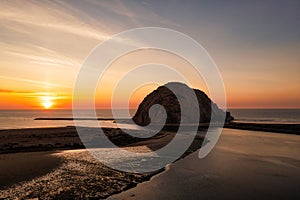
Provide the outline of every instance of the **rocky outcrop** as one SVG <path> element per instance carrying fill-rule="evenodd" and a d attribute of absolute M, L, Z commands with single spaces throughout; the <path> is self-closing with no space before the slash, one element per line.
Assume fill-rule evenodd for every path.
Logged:
<path fill-rule="evenodd" d="M 219 109 L 217 105 L 211 101 L 209 97 L 202 91 L 197 89 L 193 89 L 182 83 L 175 82 L 171 82 L 159 87 L 155 90 L 146 96 L 139 106 L 138 109 L 133 118 L 133 121 L 138 124 L 144 126 L 149 124 L 152 119 L 152 123 L 165 123 L 164 119 L 166 119 L 166 124 L 180 124 L 180 122 L 185 123 L 209 123 L 213 117 L 216 121 L 225 117 L 225 121 L 229 121 L 233 119 L 229 112 L 225 113 L 223 110 Z M 164 107 L 165 111 L 164 111 L 158 107 L 152 106 L 158 104 Z M 197 109 L 200 113 L 200 120 L 195 113 Z M 151 107 L 151 118 L 150 120 L 149 113 Z M 177 95 L 177 99 L 175 94 L 171 91 L 174 91 Z M 165 112 L 167 116 L 164 115 Z"/>

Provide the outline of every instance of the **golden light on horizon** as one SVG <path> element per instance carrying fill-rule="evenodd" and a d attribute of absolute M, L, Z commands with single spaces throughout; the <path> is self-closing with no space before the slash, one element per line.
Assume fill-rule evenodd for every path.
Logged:
<path fill-rule="evenodd" d="M 51 97 L 49 96 L 45 96 L 40 99 L 42 99 L 42 103 L 41 103 L 44 108 L 46 109 L 50 109 L 54 104 Z"/>
<path fill-rule="evenodd" d="M 163 11 L 161 5 L 154 3 L 147 7 L 143 2 L 134 4 L 128 3 L 96 3 L 89 1 L 84 4 L 74 1 L 51 3 L 44 1 L 35 2 L 27 1 L 20 5 L 15 1 L 0 1 L 1 8 L 0 63 L 0 109 L 72 109 L 73 89 L 83 62 L 94 48 L 115 34 L 131 29 L 136 24 L 141 27 L 150 23 L 159 23 L 157 25 L 182 32 L 201 44 L 218 67 L 223 80 L 227 98 L 227 107 L 234 108 L 300 108 L 300 86 L 299 81 L 300 67 L 298 25 L 298 7 L 287 3 L 271 4 L 267 11 L 272 14 L 266 14 L 266 10 L 257 8 L 260 6 L 246 6 L 242 4 L 234 4 L 227 9 L 237 9 L 237 14 L 232 16 L 231 12 L 218 12 L 218 8 L 208 4 L 194 3 L 186 5 L 186 9 L 179 13 L 168 11 Z M 211 79 L 200 74 L 189 60 L 173 52 L 151 48 L 140 48 L 125 54 L 117 56 L 99 79 L 95 103 L 96 108 L 110 108 L 115 85 L 120 84 L 118 98 L 120 109 L 128 105 L 127 93 L 133 85 L 146 81 L 163 83 L 186 80 L 190 83 L 191 87 L 203 90 L 210 97 L 205 79 Z M 157 87 L 141 88 L 133 93 L 129 103 L 131 108 L 136 108 L 146 95 Z M 148 45 L 146 41 L 140 42 L 134 39 L 130 40 L 114 40 L 112 49 L 107 49 L 107 54 L 114 53 L 123 45 L 135 46 L 140 45 Z M 192 58 L 201 58 L 185 44 L 180 44 Z M 82 108 L 90 101 L 83 91 L 80 97 Z M 88 91 L 90 86 L 87 81 L 83 86 Z M 284 22 L 284 27 L 278 26 L 277 21 Z M 263 21 L 252 15 L 257 12 Z M 174 4 L 174 9 L 180 9 L 181 5 Z M 92 70 L 88 72 L 93 76 L 96 71 Z M 262 1 L 261 7 L 265 8 L 266 4 Z M 93 61 L 97 67 L 97 57 Z M 245 33 L 245 27 L 250 28 Z M 94 12 L 89 12 L 92 7 Z"/>

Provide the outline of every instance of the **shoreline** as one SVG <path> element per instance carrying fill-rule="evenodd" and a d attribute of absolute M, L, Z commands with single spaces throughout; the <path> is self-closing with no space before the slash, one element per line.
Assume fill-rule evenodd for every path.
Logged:
<path fill-rule="evenodd" d="M 0 155 L 0 162 L 6 162 L 8 159 L 7 167 L 17 165 L 11 169 L 13 174 L 12 179 L 0 184 L 0 198 L 18 199 L 37 198 L 73 198 L 77 199 L 88 198 L 106 198 L 114 194 L 116 194 L 134 187 L 139 183 L 150 180 L 151 177 L 164 171 L 165 168 L 151 172 L 141 174 L 122 172 L 108 167 L 93 158 L 86 149 L 68 150 L 63 150 L 66 148 L 73 149 L 74 142 L 79 140 L 78 136 L 74 127 L 64 128 L 50 128 L 36 129 L 16 130 L 0 131 L 0 148 L 3 152 Z M 162 132 L 157 134 L 149 140 L 142 139 L 136 140 L 124 135 L 120 129 L 104 129 L 111 139 L 122 147 L 134 152 L 140 152 L 156 150 L 166 145 L 174 137 L 174 133 L 168 132 Z M 202 145 L 203 137 L 198 135 L 191 146 L 181 157 L 182 158 L 197 150 Z M 44 165 L 32 165 L 33 161 L 45 163 L 56 161 L 62 161 L 53 167 L 44 167 Z M 8 150 L 4 143 L 9 144 L 10 140 L 16 141 Z M 1 171 L 0 176 L 5 177 L 7 169 Z M 22 175 L 22 168 L 30 169 Z M 22 158 L 24 162 L 18 164 L 18 158 Z M 41 147 L 44 147 L 45 152 L 41 152 Z M 56 145 L 58 139 L 60 142 L 60 146 Z M 64 144 L 72 144 L 68 148 Z M 6 149 L 2 149 L 4 145 Z M 44 184 L 48 184 L 47 188 Z M 33 142 L 36 145 L 32 146 Z"/>
<path fill-rule="evenodd" d="M 4 184 L 0 188 L 6 188 L 1 191 L 6 191 L 6 197 L 16 197 L 24 192 L 24 188 L 34 190 L 28 179 L 32 179 L 36 185 L 43 181 L 63 181 L 70 179 L 69 175 L 63 171 L 66 171 L 77 174 L 78 173 L 83 176 L 89 172 L 74 172 L 79 169 L 74 168 L 79 162 L 82 168 L 91 168 L 95 177 L 100 171 L 109 171 L 105 177 L 109 177 L 108 181 L 105 185 L 107 191 L 101 191 L 90 184 L 86 189 L 90 191 L 96 196 L 102 198 L 106 198 L 116 194 L 121 194 L 127 191 L 131 188 L 135 188 L 140 183 L 151 182 L 152 178 L 159 177 L 167 172 L 166 168 L 175 165 L 178 161 L 185 162 L 185 157 L 191 154 L 195 151 L 200 148 L 203 141 L 203 132 L 206 129 L 202 127 L 202 134 L 198 135 L 191 146 L 179 159 L 162 169 L 149 174 L 131 174 L 119 172 L 97 163 L 90 158 L 86 161 L 81 158 L 88 157 L 87 153 L 79 153 L 85 150 L 79 138 L 75 127 L 60 127 L 56 128 L 38 128 L 20 129 L 0 130 L 0 158 L 6 157 L 11 158 L 26 154 L 26 161 L 31 160 L 33 155 L 43 155 L 35 160 L 44 159 L 46 163 L 51 161 L 56 165 L 44 167 L 41 164 L 28 174 L 23 176 L 19 174 L 20 178 L 13 181 L 14 185 Z M 113 142 L 121 147 L 134 149 L 134 151 L 139 151 L 145 147 L 150 150 L 155 150 L 164 146 L 173 139 L 175 133 L 171 131 L 177 130 L 172 126 L 169 131 L 162 131 L 149 140 L 145 139 L 134 139 L 125 135 L 120 129 L 112 128 L 104 128 L 105 133 Z M 72 195 L 65 191 L 74 191 L 74 188 L 65 188 L 57 183 L 53 189 L 60 192 L 51 194 L 58 198 L 66 198 L 65 194 Z M 37 195 L 41 195 L 38 190 L 31 194 L 23 197 L 28 198 L 33 198 Z M 81 178 L 87 181 L 91 181 L 90 178 L 97 182 L 93 177 L 81 177 L 77 181 L 82 182 Z M 24 164 L 17 165 L 15 174 L 18 174 L 22 168 Z M 62 179 L 52 180 L 50 176 L 54 175 L 58 177 L 62 177 Z M 270 137 L 282 137 L 281 134 L 270 134 Z M 72 194 L 74 198 L 84 198 L 78 196 L 80 193 Z M 9 196 L 10 192 L 17 196 Z M 254 130 L 251 134 L 258 135 Z M 97 181 L 102 180 L 102 174 Z M 66 185 L 73 185 L 67 182 Z M 31 166 L 26 166 L 29 170 Z M 19 194 L 13 191 L 19 191 Z M 52 155 L 60 155 L 57 157 Z M 11 162 L 16 164 L 16 161 Z M 38 187 L 43 187 L 42 184 Z M 14 184 L 20 185 L 18 187 Z"/>
<path fill-rule="evenodd" d="M 203 159 L 199 159 L 198 155 L 198 151 L 191 154 L 185 158 L 171 164 L 168 169 L 158 175 L 152 177 L 150 181 L 142 183 L 131 189 L 109 197 L 108 200 L 115 200 L 119 199 L 128 200 L 142 199 L 146 200 L 159 199 L 230 199 L 299 199 L 300 195 L 299 187 L 300 179 L 300 160 L 299 156 L 300 146 L 300 137 L 295 135 L 283 134 L 270 134 L 263 132 L 243 130 L 225 129 L 218 143 L 209 155 Z"/>
<path fill-rule="evenodd" d="M 7 165 L 12 173 L 8 174 L 0 172 L 0 178 L 18 178 L 13 181 L 3 180 L 0 184 L 0 199 L 32 199 L 36 198 L 40 199 L 75 199 L 92 198 L 103 199 L 135 187 L 138 184 L 150 180 L 152 176 L 161 173 L 164 169 L 159 170 L 149 173 L 137 174 L 122 172 L 112 169 L 97 161 L 90 155 L 86 149 L 80 149 L 76 150 L 69 150 L 50 152 L 30 152 L 10 154 L 0 155 L 0 161 L 9 161 Z M 52 166 L 47 165 L 51 162 Z M 16 163 L 20 165 L 15 166 Z M 27 160 L 27 162 L 21 162 Z"/>
<path fill-rule="evenodd" d="M 55 150 L 59 150 L 78 149 L 85 148 L 79 137 L 75 126 L 64 126 L 62 127 L 50 127 L 28 128 L 0 129 L 0 154 L 22 152 L 50 151 Z M 289 134 L 300 135 L 300 124 L 280 124 L 258 123 L 235 122 L 224 123 L 223 128 L 242 130 L 260 131 L 267 132 Z M 124 146 L 147 140 L 145 139 L 135 138 L 124 134 L 120 128 L 102 128 L 103 132 L 118 146 Z M 174 124 L 166 124 L 162 130 L 163 134 L 166 132 L 176 133 L 178 129 L 178 125 Z M 198 127 L 198 131 L 206 131 L 210 124 L 200 124 Z M 183 124 L 182 127 L 187 130 L 194 125 Z M 136 132 L 141 132 L 144 130 L 129 130 Z M 160 137 L 163 135 L 157 133 L 155 137 Z M 82 127 L 80 128 L 93 129 L 97 128 Z M 218 123 L 212 126 L 219 127 Z M 107 120 L 111 120 L 109 117 Z M 39 143 L 36 143 L 37 139 Z"/>
<path fill-rule="evenodd" d="M 0 130 L 0 155 L 2 154 L 24 152 L 40 152 L 60 150 L 83 149 L 85 148 L 79 137 L 75 126 L 67 126 L 65 127 L 52 127 L 32 128 L 10 129 L 6 129 Z M 300 135 L 300 124 L 273 124 L 232 122 L 224 124 L 224 128 L 239 130 L 259 131 L 272 133 L 285 134 Z M 147 141 L 147 138 L 135 138 L 126 134 L 120 128 L 102 128 L 107 137 L 116 145 L 122 147 L 130 145 L 139 145 L 139 142 Z M 169 133 L 175 134 L 179 127 L 175 125 L 166 125 L 161 132 L 155 135 L 152 139 L 156 139 L 164 136 L 164 134 Z M 198 131 L 206 131 L 209 125 L 201 124 L 198 129 Z M 131 130 L 130 131 L 141 132 L 144 130 Z M 92 130 L 97 128 L 85 128 Z M 189 128 L 189 126 L 184 126 L 184 128 Z M 173 138 L 169 138 L 170 142 Z"/>
<path fill-rule="evenodd" d="M 234 122 L 226 123 L 224 126 L 224 128 L 236 129 L 241 130 L 260 131 L 267 132 L 280 133 L 289 134 L 300 135 L 300 124 L 278 124 L 260 123 L 236 122 L 232 121 Z"/>

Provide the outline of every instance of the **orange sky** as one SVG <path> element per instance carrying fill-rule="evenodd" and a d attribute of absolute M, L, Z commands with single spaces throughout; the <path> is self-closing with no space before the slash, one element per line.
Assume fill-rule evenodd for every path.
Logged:
<path fill-rule="evenodd" d="M 89 1 L 84 4 L 70 1 L 51 2 L 28 0 L 21 3 L 14 1 L 0 1 L 0 100 L 0 109 L 38 109 L 48 107 L 54 109 L 68 109 L 72 107 L 72 93 L 77 74 L 82 64 L 92 49 L 101 42 L 115 34 L 129 29 L 146 26 L 158 26 L 178 30 L 188 35 L 204 46 L 220 70 L 226 91 L 228 108 L 300 108 L 300 61 L 299 20 L 297 20 L 299 3 L 272 2 L 272 5 L 265 2 L 258 1 L 254 4 L 236 2 L 231 5 L 225 6 L 218 5 L 212 2 L 208 3 L 195 2 L 183 5 L 171 3 L 166 1 L 132 2 Z M 188 63 L 176 56 L 163 52 L 146 50 L 132 53 L 121 58 L 114 63 L 100 84 L 106 87 L 96 90 L 96 107 L 110 107 L 113 85 L 120 79 L 123 73 L 135 66 L 147 63 L 158 63 L 170 66 L 186 76 L 190 82 L 190 86 L 201 89 L 208 93 L 206 86 L 201 77 L 196 76 Z M 136 107 L 146 94 L 156 88 L 157 84 L 150 84 L 137 89 L 128 100 L 121 93 L 117 96 L 120 102 L 120 107 L 127 103 L 132 107 Z M 134 72 L 132 76 L 141 79 L 151 76 L 163 76 L 171 81 L 181 81 L 180 77 L 161 68 L 155 72 L 144 73 Z M 130 82 L 121 86 L 121 90 L 125 91 Z"/>

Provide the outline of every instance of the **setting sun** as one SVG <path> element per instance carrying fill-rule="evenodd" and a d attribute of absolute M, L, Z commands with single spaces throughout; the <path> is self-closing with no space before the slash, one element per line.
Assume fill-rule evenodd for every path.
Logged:
<path fill-rule="evenodd" d="M 42 106 L 46 109 L 50 109 L 53 105 L 52 98 L 48 96 L 44 97 L 42 97 Z"/>

